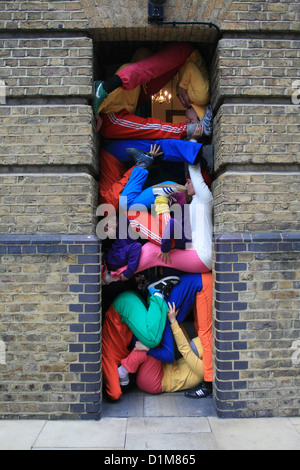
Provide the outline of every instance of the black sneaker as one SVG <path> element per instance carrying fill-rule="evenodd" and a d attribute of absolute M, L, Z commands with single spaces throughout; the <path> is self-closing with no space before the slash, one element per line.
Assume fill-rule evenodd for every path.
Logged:
<path fill-rule="evenodd" d="M 143 169 L 147 169 L 148 168 L 153 164 L 154 158 L 148 153 L 136 148 L 126 148 L 125 151 L 132 157 L 134 161 L 136 166 Z"/>
<path fill-rule="evenodd" d="M 186 397 L 191 398 L 197 399 L 201 398 L 205 398 L 211 395 L 212 393 L 212 383 L 210 382 L 203 382 L 200 387 L 199 389 L 191 391 L 186 391 L 185 394 Z"/>
<path fill-rule="evenodd" d="M 169 297 L 170 294 L 172 289 L 180 282 L 180 278 L 176 276 L 170 276 L 157 281 L 149 286 L 148 288 L 150 295 L 154 295 L 156 293 L 160 294 L 164 297 Z"/>

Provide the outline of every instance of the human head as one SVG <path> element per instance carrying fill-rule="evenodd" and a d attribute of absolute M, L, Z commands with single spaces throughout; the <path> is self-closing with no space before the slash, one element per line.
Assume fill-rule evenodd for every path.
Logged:
<path fill-rule="evenodd" d="M 186 182 L 185 187 L 187 191 L 188 196 L 194 196 L 195 194 L 195 190 L 191 179 L 190 178 L 189 174 L 186 179 Z"/>

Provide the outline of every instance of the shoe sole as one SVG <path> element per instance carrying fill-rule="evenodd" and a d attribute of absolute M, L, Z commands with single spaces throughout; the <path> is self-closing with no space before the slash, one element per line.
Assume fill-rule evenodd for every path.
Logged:
<path fill-rule="evenodd" d="M 166 277 L 160 280 L 155 282 L 148 286 L 148 290 L 158 284 L 162 282 L 164 282 L 170 280 L 178 281 L 179 283 L 180 279 L 180 278 L 176 276 L 168 276 L 170 277 Z"/>
<path fill-rule="evenodd" d="M 164 184 L 158 184 L 160 185 L 155 185 L 154 184 L 153 189 L 168 188 L 170 188 L 178 190 L 178 192 L 181 191 L 186 191 L 186 190 L 185 186 L 181 185 Z"/>
<path fill-rule="evenodd" d="M 166 197 L 170 196 L 175 193 L 185 192 L 186 190 L 186 188 L 184 186 L 180 185 L 175 186 L 169 185 L 156 185 L 152 187 L 154 195 L 156 196 L 155 191 L 158 190 L 162 190 L 162 191 Z"/>

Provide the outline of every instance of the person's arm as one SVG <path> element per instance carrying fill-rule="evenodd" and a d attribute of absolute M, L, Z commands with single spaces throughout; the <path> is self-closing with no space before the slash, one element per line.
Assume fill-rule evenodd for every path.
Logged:
<path fill-rule="evenodd" d="M 131 278 L 137 269 L 139 262 L 141 254 L 142 245 L 138 242 L 134 242 L 129 248 L 128 253 L 128 261 L 126 270 L 121 275 L 127 279 L 122 279 L 125 280 Z"/>
<path fill-rule="evenodd" d="M 202 366 L 202 360 L 198 358 L 191 348 L 189 343 L 184 333 L 180 327 L 176 319 L 178 314 L 179 310 L 176 310 L 175 304 L 171 305 L 169 302 L 169 308 L 168 317 L 170 322 L 172 333 L 179 351 L 187 363 L 194 373 L 199 374 L 199 370 L 201 370 Z"/>
<path fill-rule="evenodd" d="M 169 253 L 172 247 L 172 242 L 174 238 L 174 225 L 175 221 L 172 217 L 167 224 L 164 231 L 162 238 L 161 245 L 161 249 L 162 253 Z"/>
<path fill-rule="evenodd" d="M 173 363 L 175 359 L 174 345 L 172 332 L 169 323 L 167 322 L 164 330 L 161 342 L 157 347 L 148 350 L 147 354 L 165 363 Z"/>
<path fill-rule="evenodd" d="M 199 202 L 205 203 L 211 201 L 213 198 L 212 194 L 210 190 L 204 180 L 201 172 L 201 168 L 200 164 L 196 165 L 189 165 L 189 172 L 196 195 L 199 200 Z"/>

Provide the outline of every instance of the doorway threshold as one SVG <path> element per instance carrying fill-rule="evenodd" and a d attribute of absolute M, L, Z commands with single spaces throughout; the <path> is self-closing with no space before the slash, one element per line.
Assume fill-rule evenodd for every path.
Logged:
<path fill-rule="evenodd" d="M 198 400 L 186 398 L 183 392 L 165 393 L 157 395 L 153 395 L 140 391 L 137 387 L 133 387 L 130 391 L 124 393 L 117 402 L 108 402 L 104 396 L 103 400 L 102 417 L 116 417 L 120 418 L 127 417 L 211 417 L 216 417 L 217 415 L 212 397 L 203 398 Z"/>

